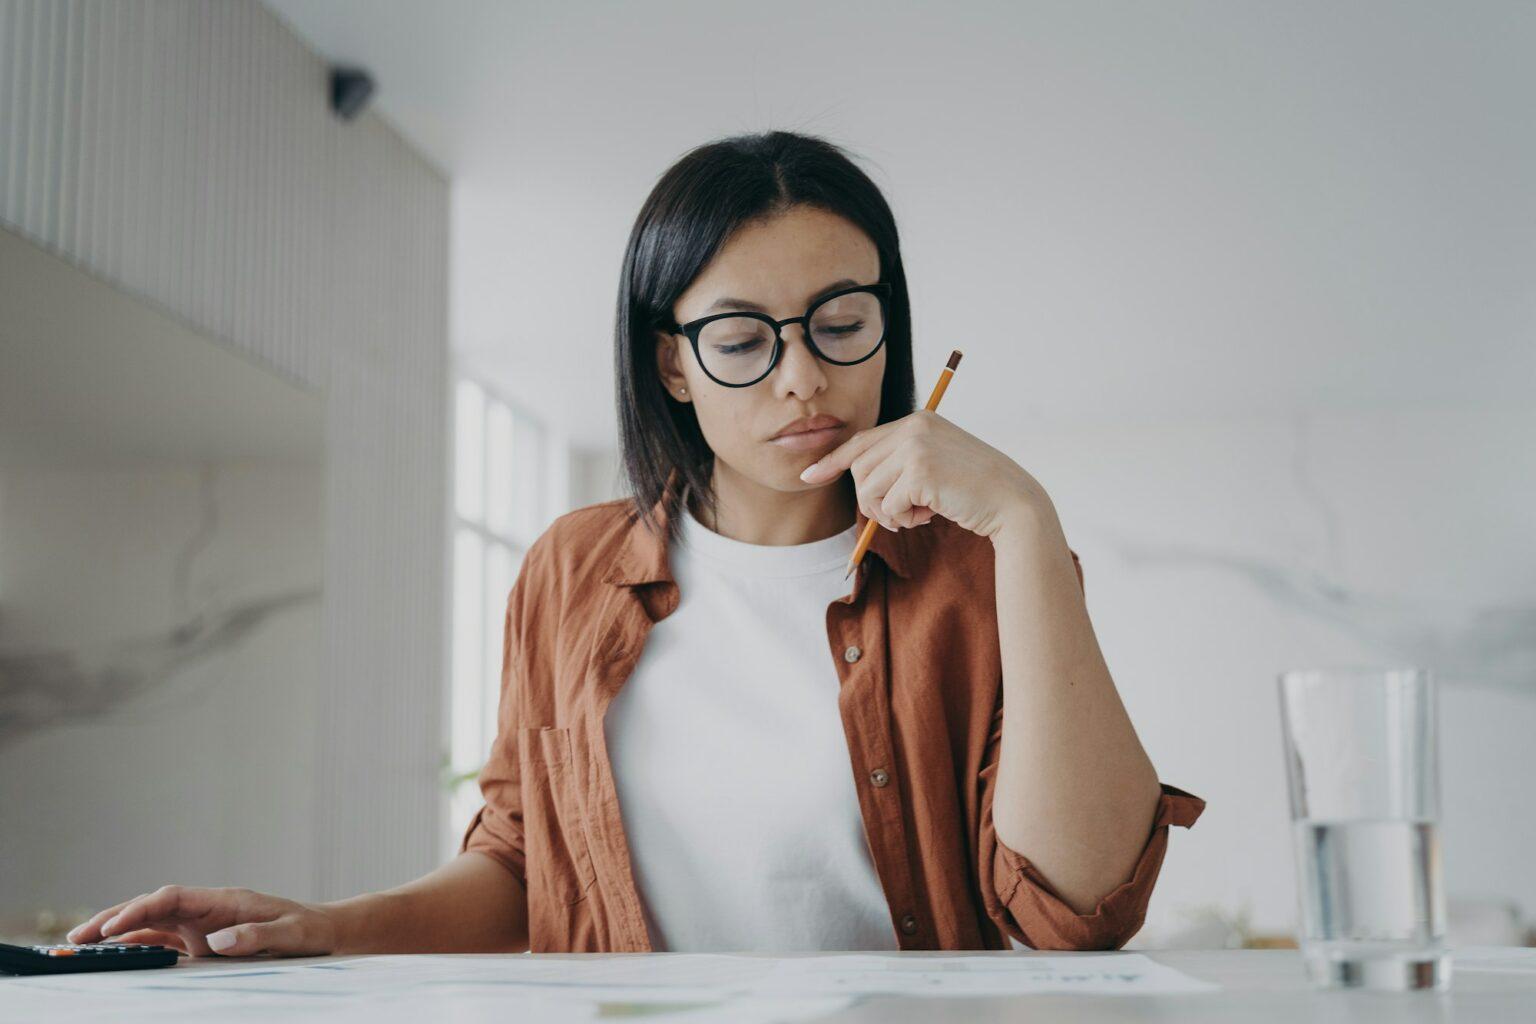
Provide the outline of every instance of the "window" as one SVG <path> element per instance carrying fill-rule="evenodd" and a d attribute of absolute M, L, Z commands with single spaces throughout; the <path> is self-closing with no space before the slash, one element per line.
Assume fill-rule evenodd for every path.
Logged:
<path fill-rule="evenodd" d="M 549 432 L 537 420 L 518 410 L 479 381 L 461 376 L 454 386 L 454 506 L 452 548 L 451 666 L 448 749 L 444 783 L 448 790 L 448 831 L 445 837 L 445 856 L 451 858 L 481 799 L 477 776 L 496 734 L 502 665 L 503 628 L 507 597 L 526 549 L 544 528 L 551 513 L 563 503 Z"/>

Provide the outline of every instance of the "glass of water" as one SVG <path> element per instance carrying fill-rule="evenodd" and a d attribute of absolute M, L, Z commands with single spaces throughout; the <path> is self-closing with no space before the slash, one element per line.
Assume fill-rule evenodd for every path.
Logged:
<path fill-rule="evenodd" d="M 1439 834 L 1439 785 L 1435 685 L 1428 670 L 1407 668 L 1386 670 L 1332 669 L 1289 671 L 1279 677 L 1282 725 L 1298 876 L 1301 917 L 1300 947 L 1311 979 L 1321 988 L 1444 989 L 1450 984 L 1450 958 L 1443 945 L 1445 914 Z"/>

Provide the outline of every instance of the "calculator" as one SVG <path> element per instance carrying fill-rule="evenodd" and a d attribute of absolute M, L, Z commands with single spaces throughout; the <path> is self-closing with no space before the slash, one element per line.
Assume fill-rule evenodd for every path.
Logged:
<path fill-rule="evenodd" d="M 45 945 L 15 945 L 0 943 L 0 973 L 33 975 L 150 968 L 172 966 L 177 962 L 179 951 L 169 946 L 124 943 L 65 944 Z"/>

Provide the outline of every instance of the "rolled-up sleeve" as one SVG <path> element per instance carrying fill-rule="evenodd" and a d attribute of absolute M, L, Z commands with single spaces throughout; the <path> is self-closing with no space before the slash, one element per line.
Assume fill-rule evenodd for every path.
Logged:
<path fill-rule="evenodd" d="M 1005 934 L 1035 949 L 1088 950 L 1118 949 L 1140 930 L 1168 846 L 1170 826 L 1191 827 L 1206 805 L 1200 797 L 1164 783 L 1144 848 L 1128 878 L 1101 899 L 1089 913 L 1079 913 L 1063 900 L 1031 860 L 998 840 L 992 814 L 1002 726 L 1002 706 L 999 698 L 980 780 L 980 824 L 977 847 L 983 904 L 989 916 Z M 1079 583 L 1083 587 L 1083 571 L 1077 553 L 1071 552 Z"/>
<path fill-rule="evenodd" d="M 519 775 L 515 750 L 505 750 L 492 755 L 480 774 L 483 803 L 470 822 L 461 840 L 460 853 L 475 851 L 489 855 L 503 865 L 521 882 L 526 883 L 526 863 Z M 507 747 L 515 745 L 515 740 L 509 740 Z"/>
<path fill-rule="evenodd" d="M 521 700 L 528 670 L 527 661 L 533 651 L 530 620 L 525 614 L 525 593 L 531 588 L 537 589 L 546 584 L 536 564 L 541 559 L 545 543 L 542 537 L 525 553 L 518 576 L 508 596 L 505 616 L 497 732 L 478 779 L 483 801 L 461 837 L 459 853 L 478 851 L 493 857 L 526 886 L 526 855 L 521 778 L 518 744 Z"/>
<path fill-rule="evenodd" d="M 983 901 L 989 915 L 1006 934 L 1035 949 L 1091 950 L 1118 949 L 1140 930 L 1168 844 L 1169 826 L 1190 827 L 1204 809 L 1203 799 L 1164 783 L 1147 841 L 1129 878 L 1103 897 L 1089 913 L 1078 913 L 1057 894 L 1049 882 L 1027 858 L 997 839 L 989 801 L 983 813 L 980 848 L 983 875 Z"/>

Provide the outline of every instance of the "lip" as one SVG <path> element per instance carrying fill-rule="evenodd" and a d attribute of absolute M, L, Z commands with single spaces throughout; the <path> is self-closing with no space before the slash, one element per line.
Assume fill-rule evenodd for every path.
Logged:
<path fill-rule="evenodd" d="M 787 424 L 770 440 L 777 440 L 795 433 L 812 432 L 829 429 L 833 430 L 842 428 L 845 424 L 836 417 L 829 414 L 817 414 L 813 416 L 802 417 Z"/>
<path fill-rule="evenodd" d="M 770 440 L 771 443 L 790 450 L 803 451 L 821 448 L 835 440 L 841 431 L 842 427 L 829 427 L 815 430 L 797 432 L 781 435 Z"/>

